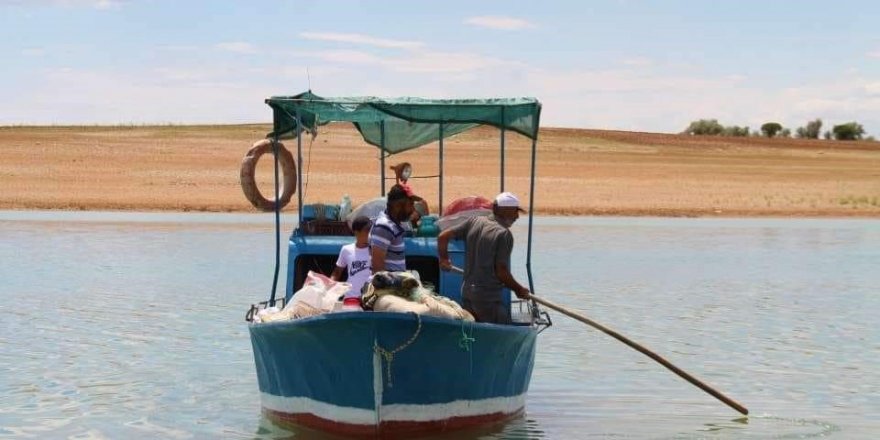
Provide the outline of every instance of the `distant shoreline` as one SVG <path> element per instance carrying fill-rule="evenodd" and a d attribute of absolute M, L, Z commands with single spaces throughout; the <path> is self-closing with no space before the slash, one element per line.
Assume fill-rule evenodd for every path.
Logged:
<path fill-rule="evenodd" d="M 880 214 L 861 211 L 836 211 L 830 212 L 820 211 L 758 211 L 736 212 L 714 211 L 710 212 L 702 211 L 626 210 L 576 210 L 554 211 L 539 208 L 534 214 L 541 216 L 562 217 L 621 217 L 644 218 L 753 218 L 784 219 L 788 218 L 823 219 L 880 218 Z M 34 206 L 20 207 L 0 206 L 0 210 L 14 211 L 67 212 L 94 212 L 163 214 L 184 213 L 252 214 L 256 215 L 273 213 L 257 210 L 253 208 L 241 209 L 211 209 L 199 207 L 141 209 L 137 208 L 116 208 L 97 204 L 89 207 L 48 207 Z M 286 215 L 296 215 L 297 211 L 295 206 L 297 202 L 293 201 L 281 211 Z M 529 214 L 523 214 L 521 218 L 525 217 Z"/>
<path fill-rule="evenodd" d="M 541 215 L 664 217 L 880 218 L 880 143 L 790 139 L 709 137 L 613 131 L 546 128 L 540 133 L 535 213 Z M 246 200 L 239 185 L 239 164 L 250 145 L 270 131 L 269 125 L 247 124 L 240 125 L 0 126 L 0 188 L 0 210 L 83 210 L 185 212 L 257 212 Z M 306 203 L 338 203 L 343 194 L 349 194 L 357 205 L 379 194 L 379 171 L 375 148 L 366 145 L 351 126 L 333 124 L 322 128 L 316 140 L 304 139 Z M 481 128 L 446 141 L 444 203 L 470 194 L 490 197 L 499 191 L 496 129 Z M 506 187 L 528 201 L 529 142 L 517 136 L 508 136 Z M 415 176 L 436 174 L 437 147 L 430 146 L 387 158 L 386 166 L 401 161 L 412 162 Z M 439 196 L 436 179 L 413 180 L 414 189 L 434 206 Z M 268 156 L 258 167 L 261 189 L 270 192 L 271 168 Z M 296 195 L 284 212 L 296 212 Z M 295 143 L 288 142 L 288 149 L 295 150 Z"/>

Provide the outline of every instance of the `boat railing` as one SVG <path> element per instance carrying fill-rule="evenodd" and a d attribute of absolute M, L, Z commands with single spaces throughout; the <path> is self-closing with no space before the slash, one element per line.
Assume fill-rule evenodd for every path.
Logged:
<path fill-rule="evenodd" d="M 319 220 L 304 220 L 299 229 L 305 235 L 321 235 L 344 236 L 352 236 L 353 234 L 346 221 L 342 220 Z"/>
<path fill-rule="evenodd" d="M 529 300 L 516 299 L 511 301 L 511 321 L 513 325 L 524 326 L 534 326 L 538 328 L 538 333 L 553 325 L 549 315 L 546 311 L 540 309 L 537 303 Z"/>
<path fill-rule="evenodd" d="M 263 301 L 256 304 L 252 304 L 246 313 L 245 320 L 247 322 L 253 322 L 254 317 L 262 310 L 269 308 L 269 300 Z M 280 297 L 275 300 L 275 306 L 280 310 L 284 309 L 285 303 L 285 297 Z"/>
<path fill-rule="evenodd" d="M 539 309 L 538 305 L 531 301 L 518 299 L 511 301 L 511 317 L 512 325 L 521 326 L 534 326 L 538 328 L 538 334 L 552 325 L 552 320 L 547 312 Z M 269 301 L 264 301 L 254 304 L 252 304 L 246 313 L 245 322 L 253 322 L 254 317 L 262 310 L 269 308 Z M 285 304 L 285 297 L 277 298 L 275 305 L 279 310 L 284 308 Z"/>

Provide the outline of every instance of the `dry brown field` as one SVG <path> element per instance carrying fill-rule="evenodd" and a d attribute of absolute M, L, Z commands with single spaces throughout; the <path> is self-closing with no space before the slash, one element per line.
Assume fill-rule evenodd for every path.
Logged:
<path fill-rule="evenodd" d="M 680 135 L 573 129 L 542 128 L 537 155 L 537 180 L 534 209 L 537 213 L 575 215 L 880 217 L 880 143 L 787 139 L 699 137 Z M 256 211 L 243 196 L 239 181 L 239 167 L 246 150 L 270 130 L 269 125 L 224 125 L 216 126 L 142 126 L 0 127 L 0 209 L 235 211 Z M 338 203 L 343 194 L 349 194 L 356 205 L 378 195 L 380 182 L 377 149 L 366 145 L 350 125 L 322 126 L 316 139 L 303 139 L 304 195 L 306 202 Z M 444 145 L 445 173 L 444 202 L 468 195 L 493 196 L 500 189 L 497 129 L 481 128 L 447 140 Z M 506 188 L 529 200 L 530 140 L 508 133 Z M 436 144 L 387 158 L 387 165 L 407 160 L 413 164 L 415 177 L 437 175 L 439 150 Z M 438 194 L 437 178 L 413 179 L 412 187 L 436 209 Z M 267 155 L 257 169 L 263 193 L 270 193 L 271 163 Z M 296 156 L 296 141 L 285 142 Z M 296 210 L 295 198 L 285 211 Z"/>

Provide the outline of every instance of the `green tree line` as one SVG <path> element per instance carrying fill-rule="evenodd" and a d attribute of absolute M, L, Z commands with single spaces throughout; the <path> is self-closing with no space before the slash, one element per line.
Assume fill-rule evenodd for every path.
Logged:
<path fill-rule="evenodd" d="M 759 136 L 771 138 L 777 137 L 792 138 L 792 131 L 777 122 L 768 122 L 761 125 L 760 130 L 750 131 L 749 126 L 739 126 L 735 125 L 725 126 L 719 123 L 717 119 L 701 119 L 690 123 L 683 133 L 691 135 L 724 136 L 742 137 L 751 136 Z M 866 133 L 862 125 L 856 122 L 851 122 L 835 125 L 829 130 L 822 132 L 823 121 L 819 118 L 807 122 L 804 126 L 795 128 L 794 137 L 806 139 L 817 139 L 821 136 L 828 140 L 832 139 L 843 141 L 865 140 L 874 141 L 874 136 L 865 137 Z"/>

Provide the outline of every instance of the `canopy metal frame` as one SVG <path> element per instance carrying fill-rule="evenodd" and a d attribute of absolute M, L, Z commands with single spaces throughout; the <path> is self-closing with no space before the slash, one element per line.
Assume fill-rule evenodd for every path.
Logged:
<path fill-rule="evenodd" d="M 275 114 L 273 125 L 273 131 L 269 136 L 273 140 L 274 162 L 275 210 L 275 264 L 272 288 L 270 293 L 269 306 L 275 306 L 277 288 L 280 269 L 281 239 L 280 213 L 281 208 L 277 202 L 277 197 L 280 186 L 279 177 L 279 141 L 283 129 L 279 123 L 279 113 L 283 113 L 295 122 L 294 130 L 297 143 L 297 163 L 301 165 L 296 167 L 297 177 L 298 225 L 302 224 L 303 218 L 302 211 L 303 203 L 302 184 L 303 180 L 302 161 L 302 152 L 303 114 L 295 108 L 292 114 L 286 109 L 271 104 L 270 100 L 278 98 L 270 98 L 265 101 L 272 106 Z M 532 113 L 534 130 L 533 136 L 528 136 L 531 140 L 529 202 L 526 259 L 526 268 L 529 290 L 534 292 L 534 279 L 532 271 L 532 254 L 535 196 L 537 148 L 538 129 L 540 116 L 540 103 L 536 102 L 536 111 Z M 438 210 L 442 213 L 444 192 L 444 150 L 445 126 L 452 121 L 438 120 L 413 119 L 413 122 L 426 122 L 438 124 L 438 185 L 439 199 Z M 502 123 L 499 127 L 499 192 L 504 192 L 506 185 L 506 128 Z M 379 123 L 380 137 L 379 149 L 380 175 L 380 191 L 382 196 L 386 195 L 385 180 L 385 157 L 390 154 L 386 147 L 385 121 L 381 119 Z M 365 104 L 363 100 L 342 101 L 322 100 L 338 104 Z M 505 121 L 506 105 L 497 105 L 501 121 Z M 284 100 L 293 101 L 311 102 L 313 99 L 299 99 L 292 97 Z M 430 105 L 436 105 L 443 100 L 432 101 Z M 469 105 L 457 102 L 449 105 Z M 401 119 L 398 113 L 392 117 Z M 334 122 L 325 120 L 320 123 Z M 459 123 L 464 121 L 457 120 L 453 122 Z M 483 123 L 479 125 L 494 125 Z M 318 125 L 317 120 L 314 125 Z"/>

